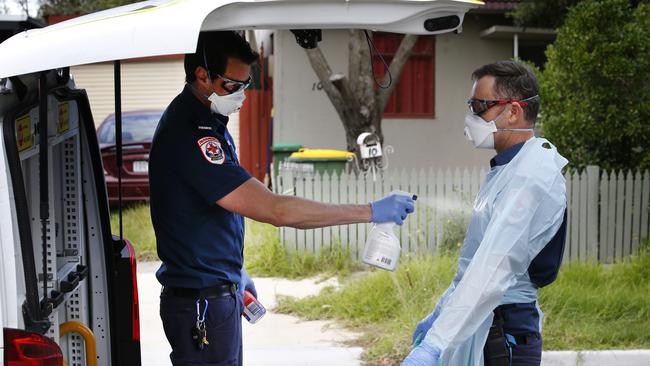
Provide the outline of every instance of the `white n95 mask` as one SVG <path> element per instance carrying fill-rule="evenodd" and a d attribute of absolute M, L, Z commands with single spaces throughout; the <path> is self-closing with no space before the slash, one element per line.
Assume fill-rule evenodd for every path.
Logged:
<path fill-rule="evenodd" d="M 469 112 L 465 117 L 465 127 L 464 132 L 465 136 L 476 148 L 493 149 L 494 147 L 494 133 L 498 130 L 494 120 L 487 122 L 479 116 Z"/>
<path fill-rule="evenodd" d="M 532 128 L 497 128 L 496 124 L 496 120 L 498 120 L 505 111 L 505 110 L 493 120 L 487 122 L 479 116 L 472 113 L 466 114 L 465 121 L 465 126 L 464 133 L 466 138 L 477 148 L 490 149 L 494 149 L 494 133 L 498 131 L 532 132 L 535 130 Z"/>
<path fill-rule="evenodd" d="M 214 92 L 207 98 L 211 103 L 211 108 L 212 112 L 226 116 L 238 112 L 241 108 L 246 98 L 245 90 L 243 89 L 239 91 L 228 95 L 220 96 Z"/>

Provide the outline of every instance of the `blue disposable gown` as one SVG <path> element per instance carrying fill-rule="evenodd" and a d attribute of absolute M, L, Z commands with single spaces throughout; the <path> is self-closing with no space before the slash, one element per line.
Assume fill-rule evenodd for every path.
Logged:
<path fill-rule="evenodd" d="M 457 272 L 453 281 L 439 302 L 435 310 L 438 316 L 422 341 L 442 351 L 441 365 L 466 366 L 470 365 L 483 366 L 483 349 L 493 317 L 493 311 L 498 305 L 512 303 L 529 303 L 537 300 L 537 289 L 528 276 L 528 268 L 531 262 L 557 232 L 563 221 L 563 215 L 566 208 L 566 189 L 564 176 L 561 171 L 568 161 L 558 153 L 555 147 L 543 138 L 531 138 L 523 146 L 519 152 L 508 164 L 494 167 L 487 175 L 475 200 L 472 216 L 461 251 Z M 538 307 L 541 324 L 542 315 Z"/>

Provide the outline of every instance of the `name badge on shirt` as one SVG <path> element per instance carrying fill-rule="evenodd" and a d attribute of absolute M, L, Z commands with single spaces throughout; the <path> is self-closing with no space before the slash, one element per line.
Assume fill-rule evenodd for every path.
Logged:
<path fill-rule="evenodd" d="M 222 164 L 225 160 L 226 156 L 220 142 L 217 138 L 213 137 L 203 137 L 197 141 L 199 147 L 205 159 L 212 164 Z"/>

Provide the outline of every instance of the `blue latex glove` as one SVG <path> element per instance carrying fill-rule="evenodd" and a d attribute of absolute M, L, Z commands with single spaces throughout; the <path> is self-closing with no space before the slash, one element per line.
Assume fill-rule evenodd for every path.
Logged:
<path fill-rule="evenodd" d="M 414 211 L 414 201 L 418 196 L 409 196 L 401 194 L 391 194 L 381 199 L 370 203 L 372 210 L 372 217 L 371 222 L 376 223 L 393 222 L 401 226 L 408 215 Z"/>
<path fill-rule="evenodd" d="M 242 266 L 241 274 L 241 278 L 239 286 L 239 291 L 242 296 L 243 296 L 244 291 L 247 290 L 252 293 L 255 298 L 257 298 L 257 292 L 253 281 L 248 274 L 246 270 Z"/>
<path fill-rule="evenodd" d="M 425 342 L 422 342 L 419 346 L 415 347 L 407 357 L 401 364 L 401 366 L 436 366 L 439 360 L 441 351 L 436 348 L 432 346 Z"/>
<path fill-rule="evenodd" d="M 415 330 L 412 337 L 412 341 L 414 346 L 418 346 L 424 338 L 426 334 L 431 328 L 433 323 L 438 316 L 439 312 L 437 308 L 426 317 L 421 320 L 416 326 Z"/>

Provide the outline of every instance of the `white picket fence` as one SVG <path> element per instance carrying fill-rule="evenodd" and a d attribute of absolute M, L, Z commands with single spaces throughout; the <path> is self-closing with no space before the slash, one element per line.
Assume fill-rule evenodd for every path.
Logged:
<path fill-rule="evenodd" d="M 399 231 L 403 251 L 421 253 L 435 253 L 441 249 L 459 244 L 462 240 L 473 202 L 487 169 L 476 169 L 391 171 L 386 172 L 375 181 L 362 175 L 346 174 L 308 174 L 284 171 L 274 180 L 274 190 L 278 193 L 292 195 L 324 202 L 347 204 L 365 204 L 396 190 L 408 191 L 418 195 L 416 210 L 407 220 Z M 597 261 L 608 263 L 620 260 L 636 252 L 642 239 L 649 238 L 650 172 L 606 172 L 593 165 L 580 172 L 575 171 L 564 174 L 567 181 L 567 197 L 569 209 L 565 261 Z M 336 244 L 349 249 L 358 260 L 371 225 L 367 224 L 356 224 L 309 230 L 286 228 L 279 229 L 281 241 L 288 249 L 304 252 L 318 253 L 323 249 Z"/>

